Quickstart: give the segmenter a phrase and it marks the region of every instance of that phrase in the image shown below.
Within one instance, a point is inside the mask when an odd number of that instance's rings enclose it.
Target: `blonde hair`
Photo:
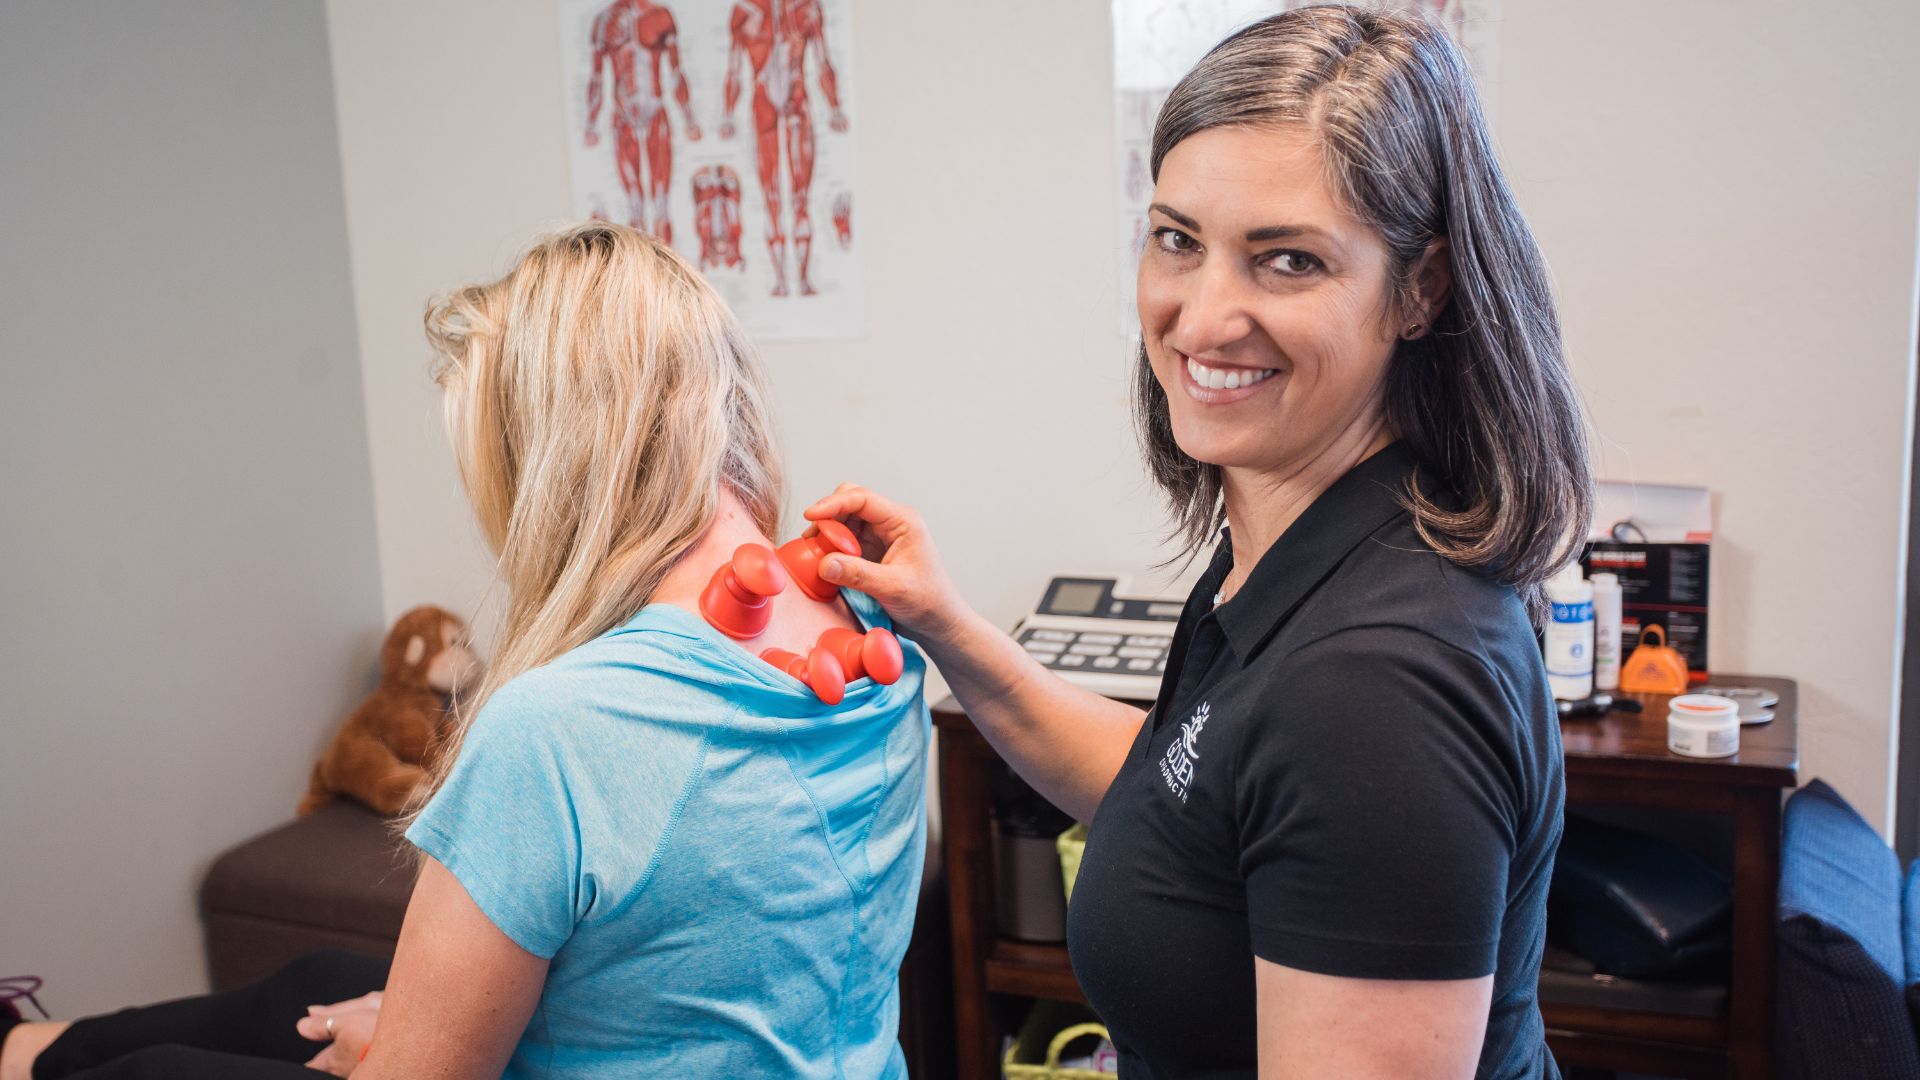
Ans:
[[[497,582],[506,592],[504,623],[495,657],[475,694],[460,703],[427,792],[443,782],[472,718],[492,693],[517,676],[625,622],[647,603],[667,572],[715,520],[722,486],[731,489],[764,533],[777,535],[784,481],[763,379],[750,340],[720,297],[687,262],[658,240],[625,226],[590,221],[538,239],[505,277],[436,297],[424,320],[459,472],[485,540],[497,557]]]

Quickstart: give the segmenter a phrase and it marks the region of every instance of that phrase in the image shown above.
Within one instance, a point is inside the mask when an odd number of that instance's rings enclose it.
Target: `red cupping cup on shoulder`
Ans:
[[[814,523],[817,530],[813,536],[801,537],[780,546],[778,552],[780,560],[802,591],[816,601],[828,602],[838,597],[837,587],[823,580],[818,573],[819,562],[827,555],[837,553],[856,557],[860,552],[860,546],[850,529],[839,521],[828,519]]]
[[[891,685],[902,677],[904,670],[904,657],[896,636],[889,630],[876,628],[864,634],[861,654],[866,674],[881,684]]]
[[[756,637],[766,629],[772,614],[769,598],[785,589],[789,578],[781,560],[774,551],[763,545],[749,543],[739,546],[730,562],[717,569],[700,597],[699,610],[710,624],[736,640]]]
[[[817,646],[804,657],[786,650],[770,648],[760,652],[761,659],[806,684],[824,704],[837,705],[844,699],[848,678],[838,659],[827,649]]]
[[[836,628],[823,632],[817,647],[831,651],[839,661],[849,680],[870,677],[882,684],[891,684],[899,679],[904,670],[904,659],[896,637],[886,629],[873,629],[864,634],[850,629]]]
[[[844,669],[830,651],[817,648],[809,651],[807,662],[807,676],[805,680],[823,702],[828,705],[838,705],[844,699],[847,679]]]

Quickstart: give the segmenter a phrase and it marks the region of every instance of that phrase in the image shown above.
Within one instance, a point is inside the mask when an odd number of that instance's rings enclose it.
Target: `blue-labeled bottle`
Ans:
[[[1582,576],[1579,563],[1570,564],[1546,583],[1546,594],[1551,607],[1551,618],[1546,627],[1544,638],[1544,660],[1552,691],[1556,699],[1574,701],[1587,699],[1593,692],[1594,658],[1594,592],[1592,584]]]

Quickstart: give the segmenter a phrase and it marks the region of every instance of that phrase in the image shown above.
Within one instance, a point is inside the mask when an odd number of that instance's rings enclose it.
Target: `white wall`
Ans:
[[[1878,822],[1888,815],[1920,146],[1920,81],[1894,49],[1920,37],[1920,10],[1891,0],[1805,5],[1735,3],[1574,5],[1505,0],[1498,135],[1561,288],[1570,346],[1614,475],[1709,484],[1719,492],[1713,664],[1801,678],[1806,775],[1826,775]],[[1110,44],[1107,4],[993,1],[948,5],[853,0],[860,99],[855,104],[870,333],[863,340],[765,347],[792,456],[795,506],[851,477],[916,504],[927,514],[962,587],[987,615],[1006,623],[1027,609],[1050,570],[1142,567],[1156,559],[1157,505],[1136,462],[1125,407],[1127,365],[1113,313]],[[500,270],[529,234],[568,216],[557,16],[549,4],[328,0],[388,613],[427,598],[468,604],[486,579],[438,431],[434,393],[423,377],[418,311],[429,292]]]
[[[206,985],[195,893],[207,864],[225,847],[290,818],[314,753],[369,681],[382,620],[323,10],[319,4],[194,0],[158,5],[30,0],[0,9],[0,389],[0,871],[0,974],[40,973],[45,1004],[63,1018],[189,992]]]
[[[1109,38],[1098,6],[1001,3],[993,5],[856,4],[860,99],[854,103],[870,334],[862,340],[764,346],[791,455],[794,510],[850,478],[920,505],[933,522],[961,584],[985,612],[1009,622],[1033,603],[1051,568],[1138,568],[1153,560],[1157,520],[1126,428],[1124,359],[1115,314],[1110,188]],[[436,391],[425,378],[419,313],[431,292],[503,271],[521,243],[569,215],[558,18],[550,4],[386,4],[369,0],[330,0],[329,9],[388,610],[429,599],[470,605],[486,578],[439,426]],[[982,47],[991,48],[994,79],[982,78]],[[979,35],[990,25],[1022,26],[1022,33]],[[719,103],[695,101],[710,128]]]
[[[1814,6],[1782,3],[1547,5],[1508,0],[1502,32],[1501,142],[1513,180],[1556,276],[1573,364],[1599,432],[1603,476],[1703,484],[1717,492],[1709,662],[1720,670],[1791,675],[1801,680],[1802,777],[1825,776],[1890,836],[1910,408],[1915,349],[1916,209],[1920,204],[1920,71],[1910,47],[1920,36],[1920,7],[1909,0],[1850,0]]]

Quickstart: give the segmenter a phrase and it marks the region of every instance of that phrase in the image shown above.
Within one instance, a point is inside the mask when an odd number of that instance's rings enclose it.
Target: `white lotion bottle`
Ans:
[[[1616,574],[1600,573],[1591,577],[1594,630],[1593,667],[1595,688],[1600,691],[1612,691],[1618,689],[1622,656],[1622,591]]]
[[[1594,687],[1594,587],[1581,574],[1581,567],[1575,561],[1546,582],[1546,592],[1551,608],[1551,616],[1544,633],[1544,661],[1553,695],[1558,700],[1577,701],[1590,698]]]

